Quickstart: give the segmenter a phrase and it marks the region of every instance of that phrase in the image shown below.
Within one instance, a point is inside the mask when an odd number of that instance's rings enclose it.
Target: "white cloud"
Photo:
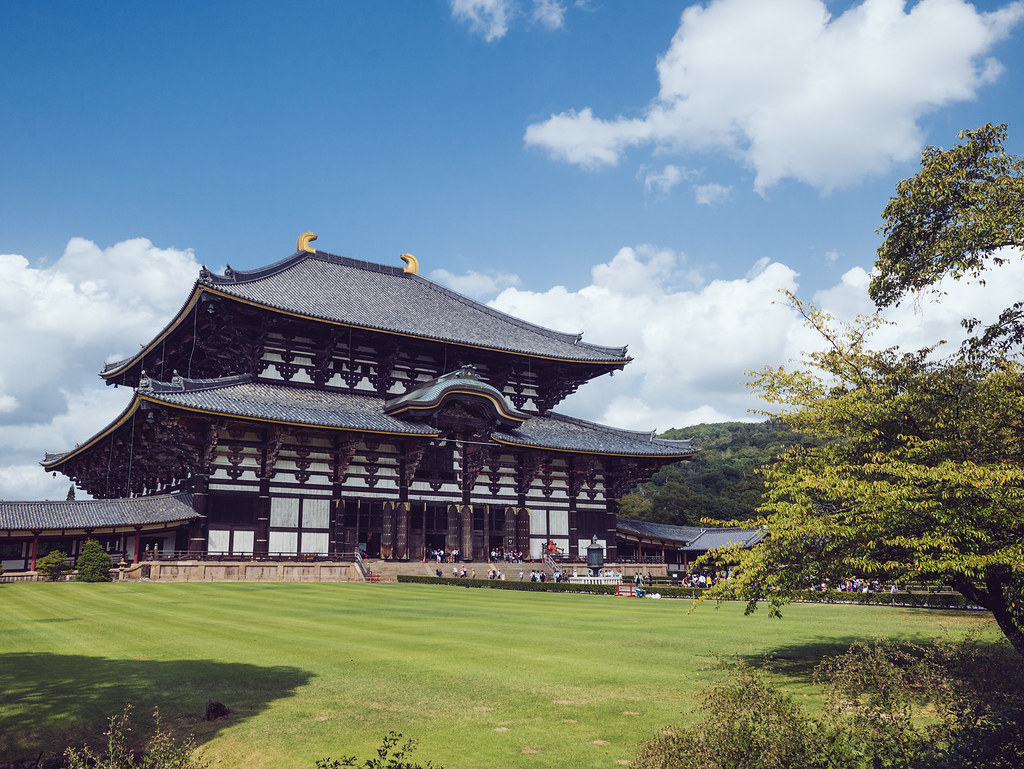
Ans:
[[[488,42],[502,38],[508,31],[509,22],[514,12],[515,4],[510,0],[451,0],[452,15],[456,20],[468,23],[472,32],[481,36]]]
[[[25,498],[35,482],[26,482],[31,467],[42,479],[48,476],[37,466],[45,451],[65,450],[90,437],[124,406],[126,391],[105,387],[97,375],[104,361],[127,357],[165,325],[182,304],[200,269],[191,251],[155,248],[147,239],[126,240],[104,250],[88,240],[72,238],[60,259],[50,267],[35,267],[20,255],[0,255],[0,360],[6,368],[0,374],[0,469],[0,498]],[[67,479],[60,482],[66,493]]]
[[[688,169],[672,164],[668,164],[659,172],[640,169],[644,176],[645,193],[649,194],[653,192],[660,196],[667,196],[673,188],[677,186],[693,174]]]
[[[713,205],[721,202],[727,199],[732,190],[732,186],[726,186],[715,183],[695,186],[695,199],[698,204],[707,205]]]
[[[978,89],[998,77],[1002,67],[987,54],[1024,16],[1024,3],[1016,2],[984,14],[963,0],[922,0],[906,10],[904,0],[867,0],[832,18],[823,0],[714,0],[686,8],[668,50],[658,59],[659,92],[642,116],[595,117],[591,108],[570,109],[526,128],[525,145],[543,148],[554,158],[586,167],[617,164],[628,148],[649,143],[658,152],[726,151],[755,171],[755,187],[762,191],[784,178],[793,178],[825,190],[851,183],[916,156],[923,140],[918,118],[944,105],[973,98]]]
[[[451,0],[450,5],[453,18],[461,22],[467,23],[473,33],[482,36],[488,43],[502,38],[507,34],[514,19],[522,14],[520,4],[514,0]],[[532,22],[547,30],[556,30],[564,27],[567,8],[563,0],[532,0],[532,10],[529,17]],[[586,3],[577,2],[576,7],[586,9]]]
[[[542,26],[550,30],[559,29],[564,26],[564,18],[566,9],[563,3],[558,0],[534,0],[533,5],[533,19]]]
[[[620,250],[611,261],[593,268],[591,285],[574,292],[559,286],[541,293],[509,288],[490,303],[497,308],[544,326],[573,332],[586,331],[585,340],[608,345],[628,344],[633,361],[621,373],[590,382],[558,407],[560,411],[600,422],[640,430],[681,427],[702,422],[761,418],[749,411],[763,407],[746,389],[746,372],[798,360],[802,352],[820,348],[822,341],[803,326],[800,316],[786,305],[778,290],[798,290],[797,274],[785,265],[763,259],[754,264],[744,279],[714,281],[690,290],[675,288],[684,263],[670,252],[646,248]],[[909,302],[884,314],[894,324],[884,327],[876,337],[876,346],[916,349],[947,338],[951,353],[963,335],[958,321],[966,315],[992,320],[1000,309],[1019,299],[1019,286],[1024,284],[1024,258],[1018,258],[990,274],[987,287],[946,281],[939,288],[946,293],[941,302]],[[859,314],[870,314],[874,308],[867,295],[868,271],[857,268],[848,271],[837,285],[812,297],[815,302],[838,318],[851,321]]]
[[[834,250],[830,250],[825,253],[825,257],[827,262],[831,264],[836,262],[839,257],[838,251]]]
[[[521,281],[517,275],[510,273],[502,273],[486,274],[471,270],[462,275],[457,275],[443,269],[437,269],[430,273],[431,279],[467,296],[478,299],[485,299],[493,296],[506,288],[520,285]]]

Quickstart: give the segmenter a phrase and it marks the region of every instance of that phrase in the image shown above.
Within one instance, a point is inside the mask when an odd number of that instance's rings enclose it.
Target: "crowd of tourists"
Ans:
[[[490,562],[503,562],[513,564],[518,564],[523,562],[524,554],[520,551],[506,550],[497,548],[490,551]],[[430,551],[429,557],[439,563],[458,563],[460,560],[460,549],[454,548],[450,551],[440,548]]]
[[[874,593],[879,593],[886,592],[895,593],[899,590],[896,584],[884,585],[879,580],[864,580],[857,577],[837,581],[834,585],[830,586],[828,582],[824,580],[812,589],[824,592],[831,589],[845,592]]]

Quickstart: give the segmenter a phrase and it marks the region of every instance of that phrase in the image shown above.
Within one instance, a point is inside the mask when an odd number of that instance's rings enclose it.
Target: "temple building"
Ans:
[[[205,268],[176,316],[133,357],[107,365],[101,374],[107,384],[132,389],[129,405],[105,428],[73,449],[45,456],[43,468],[64,474],[95,499],[86,502],[0,503],[0,555],[6,568],[32,568],[38,555],[60,543],[73,555],[85,538],[94,537],[130,561],[149,554],[262,559],[281,557],[345,559],[360,553],[373,559],[420,560],[439,550],[477,561],[496,551],[516,551],[536,559],[550,549],[569,559],[583,557],[594,535],[610,560],[643,553],[644,532],[626,526],[618,537],[617,498],[662,466],[694,457],[693,445],[579,420],[555,411],[561,401],[591,379],[621,369],[630,361],[626,348],[599,346],[501,313],[421,277],[414,256],[402,255],[404,267],[370,263],[315,250],[306,232],[293,255],[261,269],[213,274]]]

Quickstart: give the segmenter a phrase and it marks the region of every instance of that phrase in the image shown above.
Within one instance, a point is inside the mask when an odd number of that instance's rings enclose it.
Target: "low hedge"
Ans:
[[[959,593],[868,593],[837,591],[804,591],[793,596],[795,602],[899,606],[904,607],[946,609],[976,609]],[[576,593],[603,595],[616,595],[616,585],[579,584],[567,582],[543,582],[419,576],[411,575],[397,575],[398,582],[407,583],[452,585],[466,587],[541,592]],[[707,594],[707,589],[703,588],[655,585],[646,592],[659,595],[663,598],[698,598]]]

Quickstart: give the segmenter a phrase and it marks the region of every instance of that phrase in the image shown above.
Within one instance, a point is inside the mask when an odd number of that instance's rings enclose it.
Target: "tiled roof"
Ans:
[[[617,530],[643,538],[658,539],[677,543],[680,550],[691,552],[701,552],[738,543],[747,549],[760,541],[768,534],[764,529],[725,528],[707,528],[680,526],[617,517],[616,524]]]
[[[630,431],[581,420],[552,412],[542,415],[535,415],[515,431],[506,430],[494,433],[493,437],[503,443],[561,450],[617,455],[684,458],[697,454],[690,440],[670,441],[653,437],[653,433]]]
[[[135,399],[113,423],[80,447],[60,453],[47,453],[42,465],[50,468],[93,443],[131,415],[140,400],[211,414],[294,425],[426,437],[436,436],[439,431],[428,425],[391,416],[384,411],[385,400],[373,394],[347,391],[329,391],[252,381],[248,375],[202,380],[177,377],[169,383],[142,377]],[[654,438],[653,434],[618,429],[550,412],[544,415],[515,411],[515,416],[527,418],[518,428],[507,427],[492,433],[491,437],[500,444],[561,451],[621,456],[683,459],[697,454],[690,440],[674,441]]]
[[[436,435],[436,429],[390,417],[382,411],[383,399],[372,395],[301,388],[252,381],[246,375],[222,379],[204,380],[177,379],[177,384],[148,380],[148,387],[140,386],[139,393],[148,400],[200,411],[252,419],[322,427],[429,436]]]
[[[314,253],[299,252],[273,265],[253,271],[226,270],[227,276],[211,275],[203,279],[212,289],[257,304],[306,316],[350,325],[491,349],[579,362],[624,363],[628,361],[625,347],[605,347],[582,342],[580,334],[566,334],[541,327],[502,313],[401,268],[371,263],[318,251]]]
[[[690,541],[685,549],[696,551],[704,551],[726,546],[740,544],[743,548],[748,548],[759,542],[767,535],[767,531],[763,529],[714,528],[705,530],[695,539]]]
[[[192,495],[188,493],[106,500],[44,502],[0,502],[0,530],[45,531],[72,529],[96,529],[127,526],[138,526],[184,522],[196,518],[197,514],[192,508]]]

